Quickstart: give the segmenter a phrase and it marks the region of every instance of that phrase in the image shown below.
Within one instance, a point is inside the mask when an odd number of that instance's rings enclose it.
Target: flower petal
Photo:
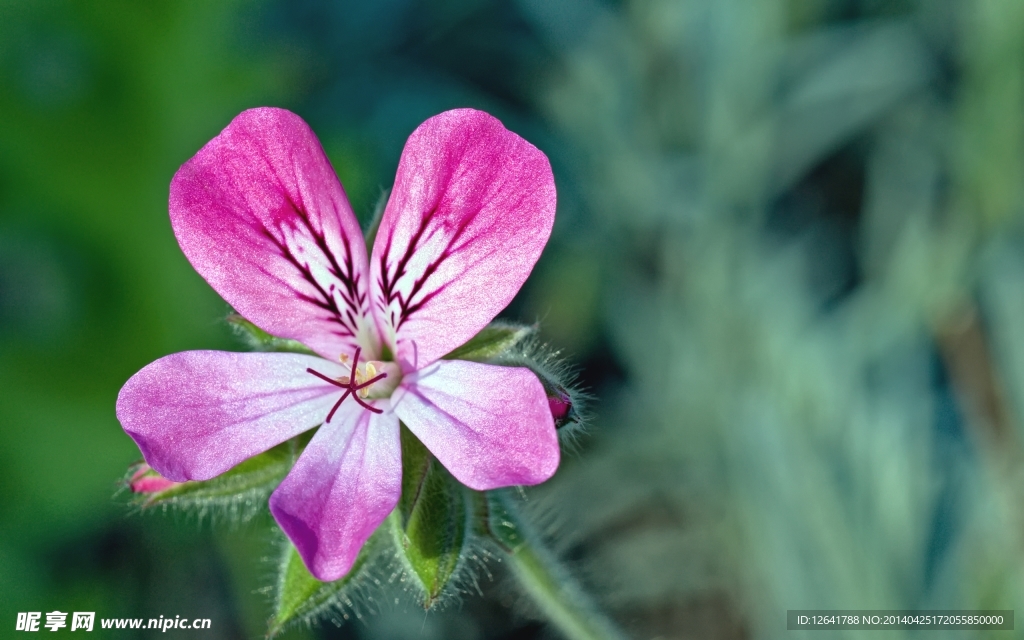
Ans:
[[[336,417],[317,432],[289,474],[270,497],[270,508],[276,520],[295,546],[310,572],[321,581],[338,580],[350,570],[363,544],[397,504],[401,491],[401,453],[398,418],[386,408],[387,402],[378,400],[374,405],[385,409],[383,414],[370,413],[353,402],[343,403]]]
[[[261,108],[245,111],[179,169],[171,183],[169,207],[172,225],[180,246],[196,270],[241,315],[272,335],[299,340],[330,360],[337,359],[342,352],[351,353],[357,345],[376,352],[375,328],[369,318],[366,277],[367,265],[365,242],[344,192],[314,133],[299,116],[281,109]]]
[[[552,172],[546,156],[485,112],[457,108],[429,119],[414,131],[407,142],[400,161],[395,183],[374,244],[371,263],[373,310],[379,330],[407,372],[424,367],[474,336],[510,302],[530,273],[548,239],[554,219],[556,195]]]
[[[212,351],[191,351],[169,355],[149,364],[126,382],[117,399],[116,414],[126,432],[136,441],[148,465],[171,481],[205,480],[221,474],[237,464],[321,423],[339,395],[339,389],[306,372],[308,366],[331,376],[343,375],[343,366],[313,356],[288,353],[235,353]]]
[[[462,483],[476,490],[486,490],[505,486],[538,484],[550,478],[558,466],[560,455],[556,431],[543,387],[535,375],[527,369],[498,366],[446,359],[407,377],[392,397],[392,405],[396,414],[446,468]]]

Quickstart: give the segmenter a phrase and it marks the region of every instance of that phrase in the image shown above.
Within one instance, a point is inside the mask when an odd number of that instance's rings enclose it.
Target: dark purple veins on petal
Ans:
[[[438,257],[427,265],[420,277],[415,280],[407,296],[396,290],[397,283],[406,275],[409,262],[420,246],[428,227],[437,215],[437,205],[429,211],[422,215],[418,227],[401,257],[396,264],[390,261],[392,237],[388,238],[383,254],[380,259],[381,275],[378,283],[381,291],[381,298],[378,302],[378,309],[388,315],[393,329],[398,330],[408,317],[420,309],[444,288],[442,286],[424,294],[423,288],[428,280],[437,270],[446,259],[458,250],[457,243],[466,230],[472,220],[472,216],[462,216],[445,247]],[[390,304],[398,301],[399,313],[397,319],[393,310],[389,312]]]
[[[297,229],[301,225],[313,240],[317,247],[327,259],[329,272],[343,285],[342,289],[336,289],[333,283],[326,289],[314,276],[308,262],[301,261],[294,253],[285,239],[285,226],[283,222],[279,230],[280,237],[267,228],[263,227],[263,233],[277,248],[283,257],[295,267],[306,281],[310,283],[318,293],[314,296],[298,293],[300,298],[330,313],[330,319],[340,325],[340,329],[333,331],[336,335],[355,338],[358,332],[358,322],[353,310],[364,316],[367,314],[367,294],[360,290],[360,274],[353,263],[349,237],[342,232],[341,239],[345,246],[344,265],[340,263],[326,241],[323,231],[318,231],[303,208],[291,202]],[[341,309],[335,297],[336,292],[345,303],[346,309]]]

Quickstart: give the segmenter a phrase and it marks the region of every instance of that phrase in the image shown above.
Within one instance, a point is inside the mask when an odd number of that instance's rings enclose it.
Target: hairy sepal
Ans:
[[[399,505],[388,521],[399,561],[406,571],[424,608],[428,610],[443,600],[465,563],[471,542],[471,505],[467,495],[468,491],[448,473],[406,427],[402,425],[403,490]]]
[[[528,368],[538,377],[547,395],[561,444],[572,446],[586,427],[586,405],[591,397],[577,385],[577,372],[561,358],[559,352],[551,350],[548,346],[541,343],[534,337],[528,337],[490,361],[493,364]]]
[[[286,539],[279,566],[274,613],[268,624],[267,638],[272,638],[290,627],[303,623],[310,624],[318,619],[335,615],[347,620],[356,611],[358,597],[356,592],[362,582],[371,563],[370,558],[379,552],[384,544],[381,539],[384,535],[379,530],[364,546],[349,572],[339,580],[328,582],[320,582],[307,569],[294,545]]]
[[[264,331],[237,313],[232,313],[227,316],[226,320],[231,326],[235,333],[254,351],[274,352],[291,352],[312,355],[319,355],[299,341],[276,337]]]
[[[209,480],[175,483],[165,490],[135,494],[134,502],[144,510],[155,507],[174,508],[197,513],[202,517],[224,515],[230,520],[247,520],[266,508],[267,499],[289,471],[311,437],[311,431],[296,438],[291,439],[261,454],[248,459],[222,474]]]
[[[512,351],[519,345],[533,337],[537,331],[536,325],[528,326],[498,321],[491,323],[467,342],[446,355],[443,359],[456,360],[463,360],[486,363],[490,363],[498,360]]]
[[[501,490],[496,490],[485,492],[474,492],[473,497],[476,530],[481,536],[489,539],[507,553],[513,554],[526,542],[525,533],[506,492]]]

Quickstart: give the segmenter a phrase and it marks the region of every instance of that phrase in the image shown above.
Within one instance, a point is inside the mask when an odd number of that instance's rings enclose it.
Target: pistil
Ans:
[[[325,422],[330,422],[333,416],[344,400],[351,395],[360,406],[374,413],[381,414],[383,410],[376,408],[363,400],[370,394],[368,388],[375,383],[387,377],[387,373],[383,372],[374,376],[375,369],[369,362],[367,366],[367,375],[371,378],[360,383],[358,373],[358,365],[361,348],[357,348],[352,360],[351,374],[337,380],[310,368],[306,368],[308,372],[335,386],[345,389],[344,393],[334,405],[328,415]],[[347,362],[347,357],[342,356],[342,362]]]

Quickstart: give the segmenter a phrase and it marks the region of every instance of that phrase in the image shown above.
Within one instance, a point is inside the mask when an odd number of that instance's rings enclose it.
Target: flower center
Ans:
[[[345,390],[329,412],[325,422],[330,422],[333,416],[344,400],[350,396],[363,408],[378,414],[384,412],[366,402],[365,399],[387,397],[397,386],[399,376],[397,366],[393,363],[374,361],[370,361],[361,366],[359,360],[361,349],[357,348],[351,360],[346,354],[342,354],[340,359],[343,364],[351,364],[350,374],[336,379],[307,367],[307,372],[314,375],[327,382]],[[390,384],[377,384],[389,377],[388,370],[392,373]]]

